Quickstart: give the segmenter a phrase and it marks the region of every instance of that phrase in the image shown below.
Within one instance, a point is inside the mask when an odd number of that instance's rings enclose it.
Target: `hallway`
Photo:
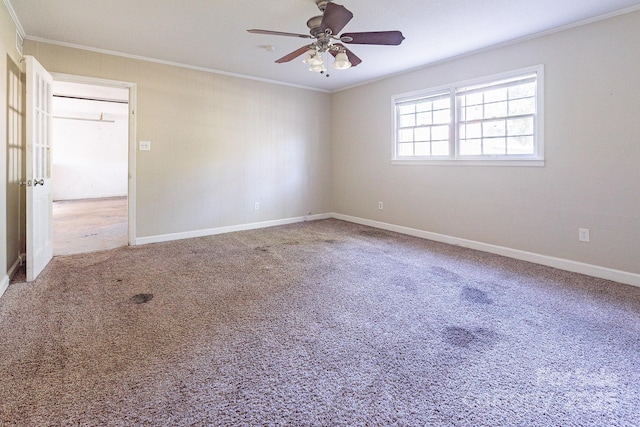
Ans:
[[[126,197],[59,201],[53,202],[53,252],[54,256],[91,252],[116,248],[128,245],[128,222],[127,201]]]

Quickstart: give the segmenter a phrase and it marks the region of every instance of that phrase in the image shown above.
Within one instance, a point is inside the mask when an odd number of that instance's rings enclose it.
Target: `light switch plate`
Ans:
[[[151,141],[139,141],[139,150],[142,151],[150,151],[151,149]]]

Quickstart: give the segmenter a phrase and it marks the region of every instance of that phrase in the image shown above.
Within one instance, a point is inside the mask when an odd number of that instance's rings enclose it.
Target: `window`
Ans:
[[[393,159],[395,163],[444,164],[448,163],[487,164],[516,164],[543,165],[542,114],[542,66],[447,86],[412,94],[393,97],[395,126]]]
[[[424,98],[396,103],[398,132],[397,139],[397,153],[398,157],[415,156],[447,156],[449,151],[449,140],[451,116],[450,97],[448,93],[429,96]]]

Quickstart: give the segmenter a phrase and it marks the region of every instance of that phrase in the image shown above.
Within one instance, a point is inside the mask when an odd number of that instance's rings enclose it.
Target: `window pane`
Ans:
[[[415,128],[414,135],[414,140],[417,141],[428,141],[431,139],[430,134],[430,128],[428,127],[423,127],[419,128]]]
[[[432,103],[430,102],[418,102],[415,107],[417,112],[421,112],[430,111],[432,108]]]
[[[484,93],[484,102],[487,103],[499,101],[503,101],[508,99],[508,88],[498,88],[500,89],[489,90]]]
[[[526,97],[534,97],[536,93],[535,94],[536,88],[536,82],[531,83],[518,85],[509,88],[509,99],[514,99]]]
[[[505,101],[503,102],[493,103],[485,105],[484,118],[490,118],[503,117],[507,116],[507,102]]]
[[[519,155],[534,154],[534,141],[533,136],[522,136],[520,137],[513,137],[507,138],[507,153],[510,154]]]
[[[522,117],[524,118],[507,119],[507,135],[511,136],[528,135],[533,135],[533,117]]]
[[[436,141],[432,142],[432,155],[437,156],[448,156],[449,154],[449,142],[447,141]]]
[[[483,94],[481,93],[473,93],[475,94],[471,94],[464,96],[464,102],[466,106],[479,105],[483,103]]]
[[[509,115],[513,115],[534,114],[535,112],[535,98],[524,98],[516,100],[509,102]]]
[[[413,128],[409,128],[411,129],[402,129],[399,131],[398,140],[400,142],[413,142]]]
[[[433,119],[434,123],[439,124],[449,123],[451,118],[450,116],[450,112],[449,108],[444,110],[437,110],[433,112]]]
[[[418,156],[429,156],[430,154],[430,145],[427,141],[427,143],[419,143],[415,144],[415,155]]]
[[[416,123],[417,126],[422,126],[431,124],[432,122],[431,112],[429,111],[430,112],[425,112],[417,114],[417,118]]]
[[[449,109],[451,100],[448,96],[447,98],[443,98],[435,101],[433,103],[433,109],[436,110]]]
[[[411,143],[407,144],[403,143],[399,144],[398,145],[398,150],[397,155],[400,156],[412,156],[413,154],[413,144]]]
[[[399,126],[403,128],[406,127],[410,127],[415,126],[415,115],[411,114],[412,115],[404,115],[400,116],[399,121]]]
[[[469,121],[482,119],[483,117],[483,106],[481,105],[476,105],[478,106],[466,107],[465,110],[465,115],[464,120]]]
[[[460,141],[459,147],[461,155],[482,155],[481,143],[481,139],[469,139]]]
[[[449,126],[445,125],[443,126],[433,126],[431,131],[432,139],[435,140],[448,140],[449,136]]]
[[[398,106],[398,110],[399,114],[403,115],[406,114],[410,114],[415,112],[415,105],[413,104],[404,104]]]
[[[499,155],[506,154],[505,138],[483,138],[483,154],[494,155]]]
[[[483,137],[503,136],[506,135],[505,120],[500,120],[498,121],[492,121],[484,122],[482,127],[483,129]]]
[[[464,125],[465,130],[464,133],[464,138],[480,138],[482,134],[482,124],[480,123],[471,123],[473,124],[468,124]]]

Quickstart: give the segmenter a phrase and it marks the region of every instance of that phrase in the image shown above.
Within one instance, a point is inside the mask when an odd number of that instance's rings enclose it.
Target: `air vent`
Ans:
[[[22,57],[23,54],[23,47],[24,39],[20,32],[16,30],[16,48],[18,52],[19,52]]]

